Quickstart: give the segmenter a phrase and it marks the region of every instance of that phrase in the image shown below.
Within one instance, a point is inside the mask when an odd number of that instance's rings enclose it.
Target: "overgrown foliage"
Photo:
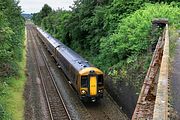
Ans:
[[[168,18],[170,25],[178,26],[179,22],[179,17],[180,10],[176,1],[165,1],[168,3],[160,3],[163,1],[147,0],[134,0],[130,1],[124,0],[90,0],[77,0],[71,10],[73,11],[64,11],[62,10],[54,11],[42,20],[41,24],[43,28],[56,37],[62,41],[76,51],[89,60],[94,64],[99,67],[108,74],[120,80],[126,81],[128,84],[132,84],[139,91],[142,81],[143,80],[150,62],[152,54],[153,53],[148,50],[158,41],[153,39],[151,35],[152,25],[151,21],[155,18]]]
[[[152,24],[151,21],[155,18],[167,18],[169,21],[170,25],[174,24],[177,25],[179,24],[179,18],[180,12],[178,7],[174,7],[169,5],[161,4],[146,4],[146,6],[127,17],[123,19],[122,19],[117,28],[116,32],[108,37],[104,38],[101,39],[101,43],[100,47],[101,51],[101,57],[111,61],[109,66],[113,65],[117,63],[122,60],[127,60],[130,62],[134,60],[135,60],[133,56],[141,55],[143,54],[147,54],[149,46],[153,43],[150,38],[151,28]],[[112,61],[111,57],[112,58],[117,58]],[[131,60],[129,58],[133,57]]]
[[[18,69],[17,66],[16,61],[17,61],[21,60],[22,54],[22,50],[23,44],[22,39],[24,32],[24,21],[22,17],[21,16],[21,10],[19,6],[18,7],[18,3],[13,0],[9,0],[5,1],[4,0],[0,0],[0,77],[3,76],[7,76],[17,74]]]
[[[65,28],[66,20],[68,20],[70,16],[70,11],[67,11],[59,10],[55,12],[51,12],[48,17],[46,17],[43,19],[41,24],[44,29],[48,32],[52,34],[57,38],[61,40],[63,40],[64,37],[65,39],[67,32],[66,34],[64,30]],[[64,41],[62,42],[66,42],[68,41]]]
[[[146,4],[145,7],[144,7],[127,17],[121,20],[116,31],[113,35],[111,35],[108,37],[101,39],[101,43],[100,47],[101,51],[97,61],[98,61],[106,59],[107,60],[99,62],[101,67],[105,68],[103,69],[107,69],[113,65],[113,69],[117,70],[119,74],[120,78],[121,78],[130,83],[138,89],[139,89],[145,76],[148,67],[151,59],[151,53],[149,53],[149,48],[154,42],[151,38],[150,34],[152,29],[151,28],[151,21],[155,18],[168,18],[170,26],[171,25],[173,25],[180,28],[179,23],[180,10],[178,7],[174,7],[170,5],[162,4]],[[103,65],[106,64],[106,66]]]
[[[143,0],[135,0],[129,1],[121,0],[123,1],[115,0],[103,0],[99,1],[93,0],[92,1],[86,0],[77,0],[72,8],[72,11],[67,11],[59,10],[54,12],[54,11],[46,17],[40,17],[44,8],[38,13],[34,14],[33,20],[37,25],[41,25],[46,30],[52,34],[59,39],[60,39],[66,44],[74,49],[75,48],[79,53],[82,49],[86,51],[81,54],[86,54],[86,52],[91,54],[96,55],[99,53],[99,41],[104,35],[104,37],[112,33],[116,28],[121,18],[122,18],[143,6]],[[42,23],[41,21],[42,18]]]
[[[5,94],[6,88],[8,85],[6,80],[13,76],[18,74],[19,68],[17,64],[18,61],[19,63],[22,59],[23,37],[24,39],[24,20],[22,16],[21,15],[21,9],[18,5],[18,2],[13,0],[9,0],[3,1],[5,0],[0,0],[0,119],[10,119],[10,115],[7,114],[4,108],[5,103],[3,102],[7,101],[2,99]]]
[[[42,9],[39,13],[35,13],[32,18],[35,24],[36,24],[40,26],[43,19],[49,15],[52,11],[52,8],[46,4],[45,4]]]

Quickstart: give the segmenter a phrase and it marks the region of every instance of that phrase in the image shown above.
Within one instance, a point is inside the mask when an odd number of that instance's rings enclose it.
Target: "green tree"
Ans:
[[[52,11],[52,9],[49,5],[45,4],[39,13],[35,13],[32,18],[35,23],[36,24],[40,26],[41,26],[41,23],[43,19],[49,15]]]
[[[17,64],[17,62],[21,61],[22,59],[22,52],[24,36],[24,20],[22,16],[21,15],[21,9],[18,5],[18,2],[14,0],[0,0],[0,119],[2,120],[11,119],[11,115],[6,111],[5,106],[7,106],[6,101],[3,97],[6,95],[6,91],[8,84],[9,86],[10,79],[9,81],[10,78],[16,76],[14,75],[19,75],[18,72],[19,72],[19,68]]]
[[[46,17],[52,12],[52,8],[46,4],[45,4],[40,12],[42,19]]]
[[[115,68],[124,71],[123,73],[127,73],[127,71],[139,71],[141,78],[144,74],[145,68],[147,68],[150,56],[147,51],[148,47],[153,45],[155,41],[150,41],[149,39],[151,27],[151,20],[156,17],[166,17],[170,19],[171,23],[178,24],[177,20],[178,14],[177,15],[178,6],[179,2],[165,1],[165,3],[161,3],[162,1],[140,0],[78,0],[75,1],[71,11],[64,11],[62,10],[54,11],[42,20],[42,22],[37,24],[40,25],[48,32],[65,43],[67,45],[97,66],[101,68],[107,72],[111,68]],[[39,19],[40,12],[34,15],[34,19]],[[131,79],[135,78],[138,76],[135,72]],[[160,2],[161,4],[155,4]],[[171,15],[170,11],[173,11]],[[130,65],[126,64],[129,63]]]
[[[21,9],[18,5],[18,2],[16,2],[13,0],[9,0],[3,1],[5,0],[0,0],[0,9],[1,13],[0,20],[1,21],[0,26],[0,30],[1,38],[0,36],[1,42],[0,49],[1,51],[0,56],[1,56],[0,60],[1,64],[1,69],[6,68],[7,72],[1,75],[0,76],[6,75],[10,75],[14,74],[18,72],[18,68],[16,62],[17,60],[20,61],[22,57],[22,53],[23,41],[22,41],[24,34],[24,20],[22,16],[21,15]]]

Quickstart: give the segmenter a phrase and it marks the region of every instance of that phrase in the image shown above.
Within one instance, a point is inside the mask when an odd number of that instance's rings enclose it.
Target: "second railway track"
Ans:
[[[44,53],[41,48],[39,44],[39,42],[37,36],[35,36],[36,34],[36,32],[32,25],[28,25],[27,27],[29,27],[28,29],[29,35],[30,33],[31,44],[32,48],[35,48],[32,51],[35,56],[35,60],[36,60],[37,67],[40,77],[42,85],[42,90],[43,88],[44,93],[47,103],[49,114],[50,118],[53,120],[71,120],[71,118],[66,107],[61,95],[57,87],[52,74],[49,67],[45,56]]]

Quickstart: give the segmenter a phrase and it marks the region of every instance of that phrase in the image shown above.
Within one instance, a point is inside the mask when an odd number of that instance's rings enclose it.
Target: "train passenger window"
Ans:
[[[98,85],[103,85],[103,75],[99,75],[97,76],[98,80]]]
[[[81,79],[81,87],[88,87],[88,76],[82,76]]]

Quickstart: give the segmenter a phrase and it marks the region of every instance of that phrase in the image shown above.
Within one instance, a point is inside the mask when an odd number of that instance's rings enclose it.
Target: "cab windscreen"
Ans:
[[[88,76],[81,76],[81,87],[88,87]]]

